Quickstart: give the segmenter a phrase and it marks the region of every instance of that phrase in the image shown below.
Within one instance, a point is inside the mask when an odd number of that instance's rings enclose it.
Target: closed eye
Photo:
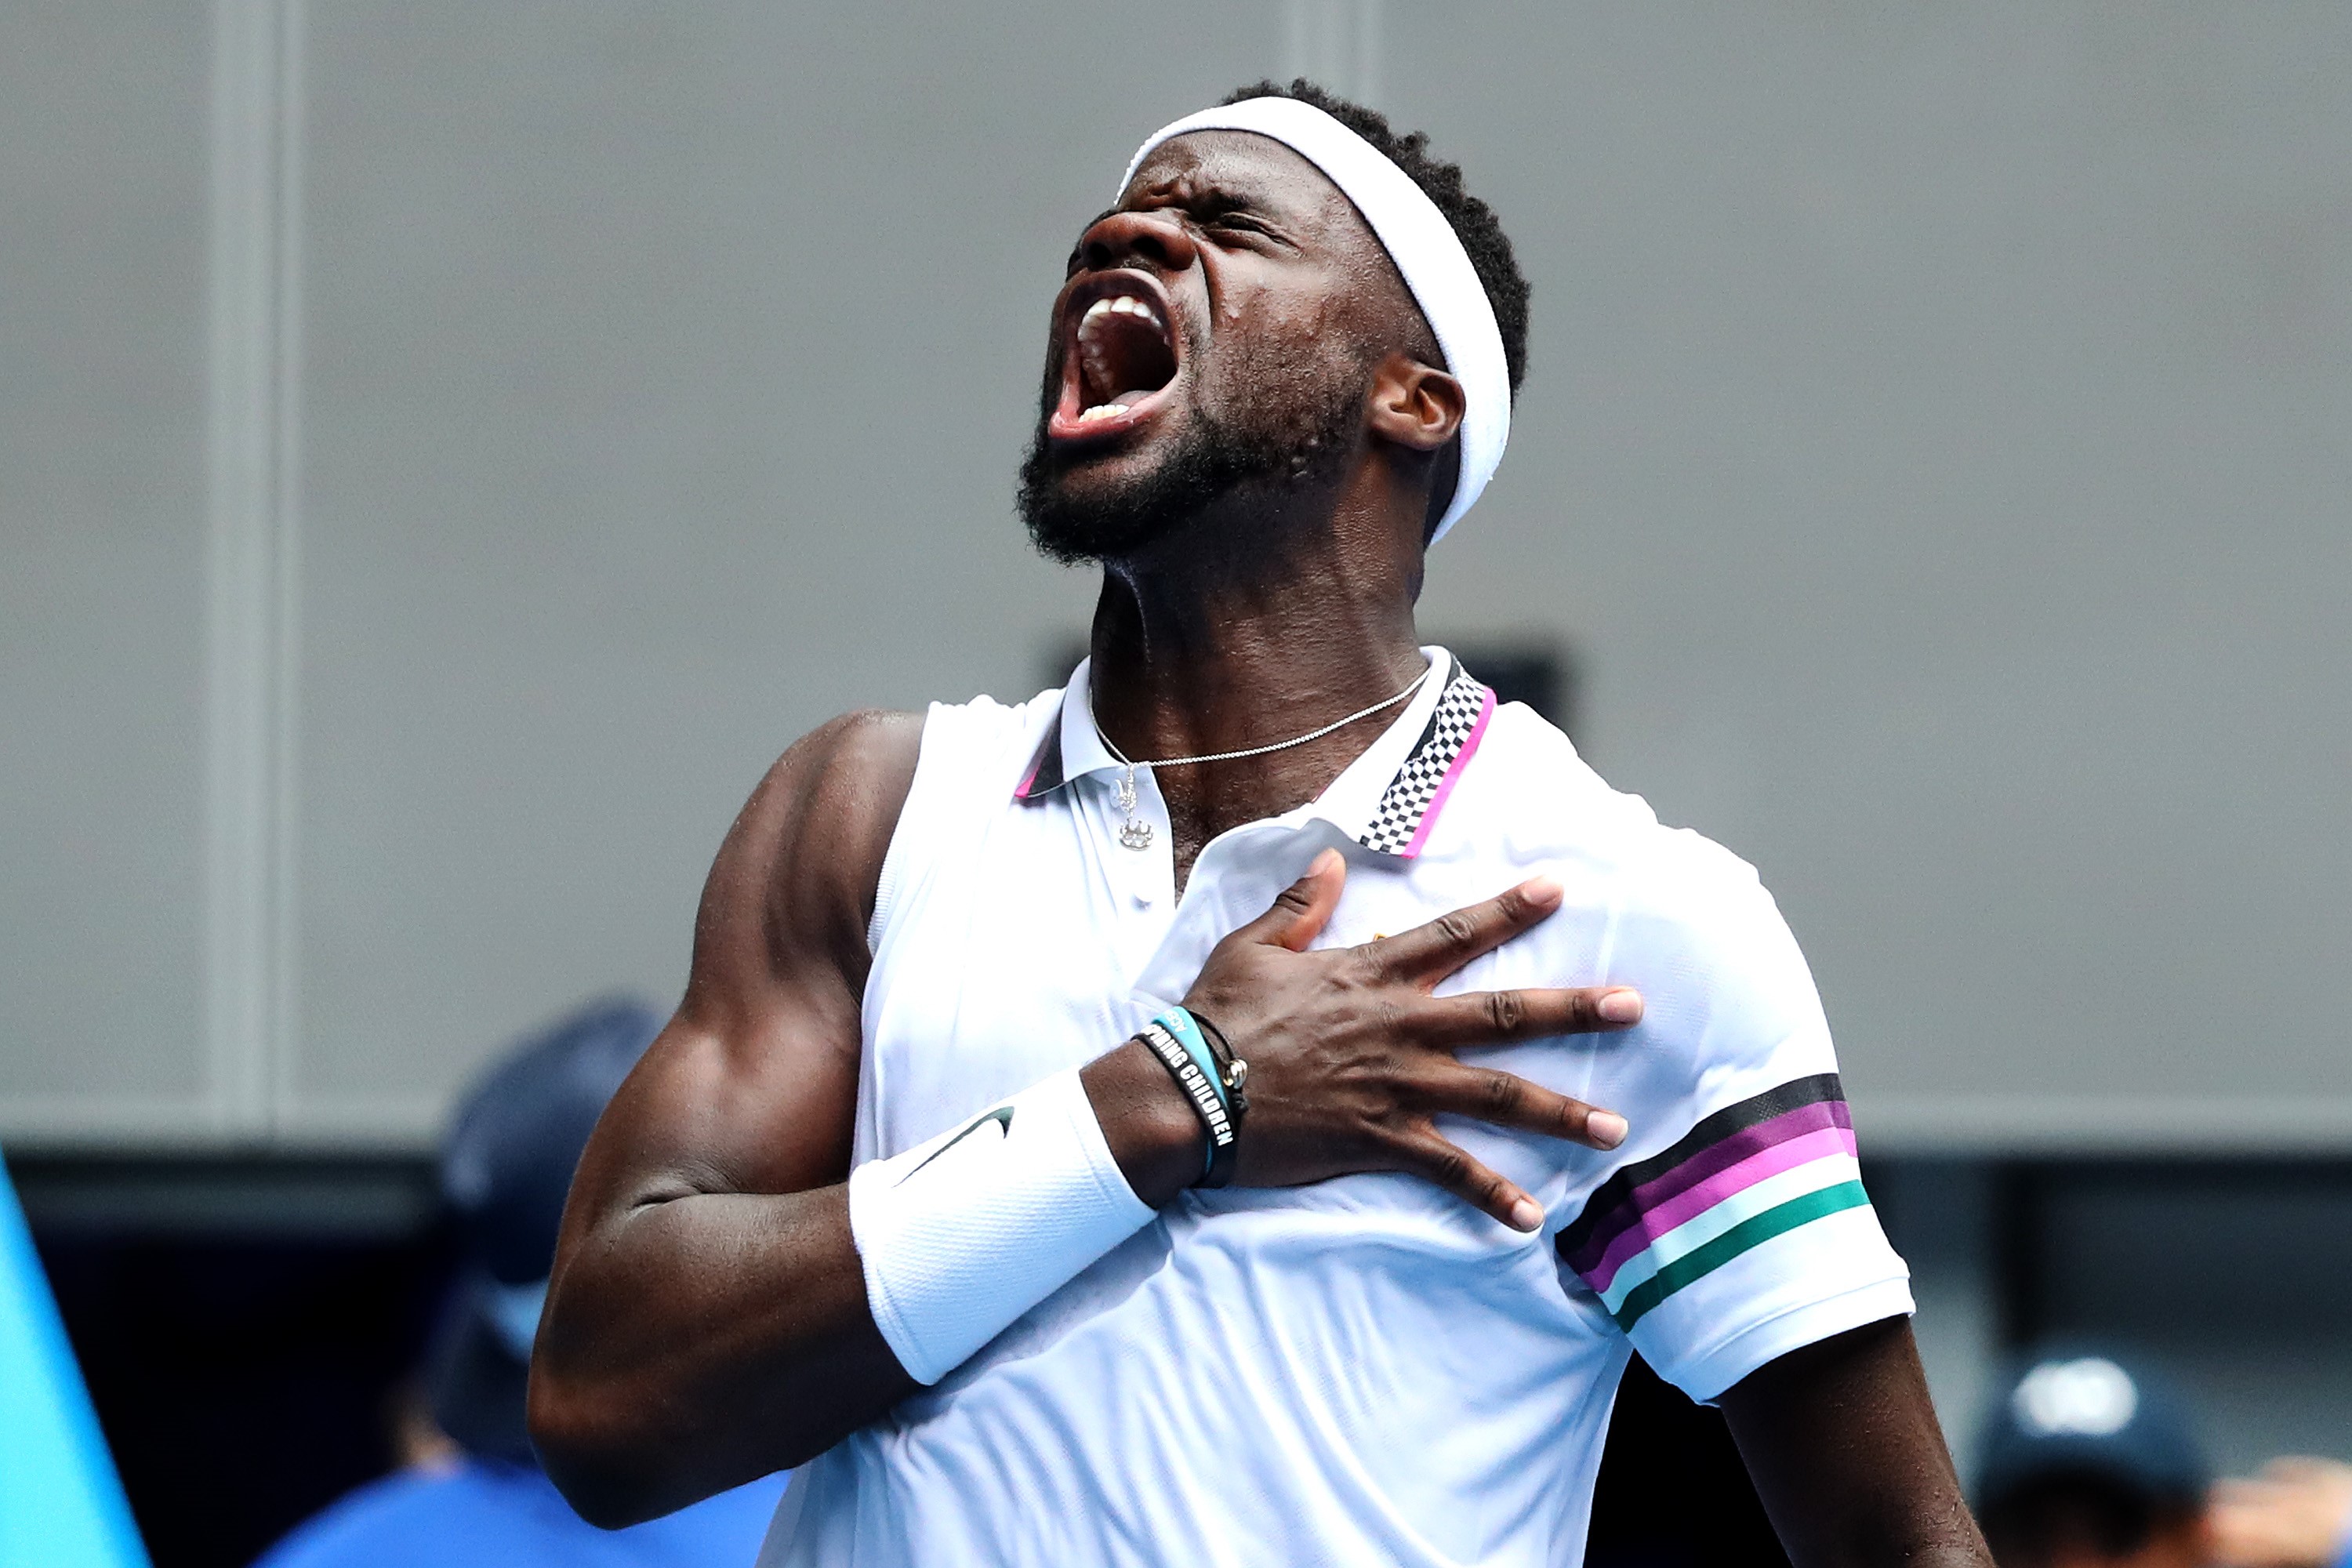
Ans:
[[[1202,231],[1209,235],[1266,242],[1287,247],[1291,242],[1274,226],[1251,215],[1236,212],[1226,212],[1202,221]]]

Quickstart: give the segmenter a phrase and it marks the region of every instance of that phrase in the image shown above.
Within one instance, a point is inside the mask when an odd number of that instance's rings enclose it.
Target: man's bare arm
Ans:
[[[776,763],[739,815],[710,871],[698,918],[690,982],[679,1011],[615,1098],[584,1153],[570,1201],[530,1384],[530,1426],[551,1474],[577,1509],[599,1524],[630,1523],[807,1458],[914,1388],[875,1327],[847,1219],[845,1192],[857,1083],[866,925],[880,867],[915,769],[921,723],[914,715],[866,713],[840,718],[801,741]]]
[[[1990,1557],[1967,1508],[1928,1395],[1908,1321],[1898,1317],[1843,1333],[1766,1364],[1724,1394],[1720,1403],[1757,1490],[1793,1564],[1811,1568],[1990,1568]]]

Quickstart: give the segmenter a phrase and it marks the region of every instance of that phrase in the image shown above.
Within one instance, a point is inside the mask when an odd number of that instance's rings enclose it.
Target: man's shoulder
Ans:
[[[926,714],[903,710],[871,708],[845,711],[800,737],[779,757],[775,770],[797,773],[811,787],[862,782],[877,774],[910,770],[927,724]]]
[[[869,708],[841,714],[801,736],[773,763],[741,808],[717,868],[751,871],[753,886],[765,884],[788,867],[803,876],[822,875],[838,860],[850,867],[877,860],[916,773],[926,728],[925,715]],[[741,863],[730,868],[730,850],[740,853]]]
[[[958,702],[934,701],[920,718],[924,755],[953,750],[968,760],[981,756],[1026,759],[1046,738],[1058,734],[1064,689],[1053,687],[1022,701],[1006,702],[983,693]]]
[[[1611,885],[1615,900],[1659,918],[1680,912],[1706,919],[1726,904],[1768,900],[1755,866],[1698,830],[1664,824],[1644,797],[1612,787],[1583,759],[1564,732],[1522,704],[1499,707],[1490,722],[1495,779],[1483,813],[1495,831],[1507,838],[1515,858],[1582,871]]]
[[[771,818],[786,826],[802,820],[822,826],[821,838],[833,839],[843,823],[877,822],[886,829],[896,821],[925,759],[964,764],[989,756],[1025,755],[1059,711],[1058,689],[1021,703],[1005,704],[983,694],[961,702],[933,702],[921,711],[866,708],[842,712],[799,737],[775,760],[745,806],[746,819]]]
[[[1061,691],[1056,688],[1023,702],[1005,703],[983,693],[959,702],[934,701],[920,711],[871,708],[844,711],[803,735],[786,749],[771,769],[770,781],[791,780],[800,793],[842,793],[859,797],[880,786],[900,800],[923,757],[939,751],[1001,751],[1030,745],[1058,712]],[[835,800],[827,805],[850,805],[851,801]]]
[[[1606,981],[1637,985],[1651,1000],[1653,1034],[1689,1033],[1694,1042],[1735,1012],[1765,1035],[1812,1027],[1820,1006],[1809,967],[1778,905],[1749,862],[1698,831],[1665,825],[1643,797],[1613,789],[1578,756],[1565,736],[1526,709],[1505,708],[1495,715],[1497,793],[1482,815],[1517,871],[1558,876],[1578,917],[1563,922],[1558,940],[1580,945],[1604,967]]]

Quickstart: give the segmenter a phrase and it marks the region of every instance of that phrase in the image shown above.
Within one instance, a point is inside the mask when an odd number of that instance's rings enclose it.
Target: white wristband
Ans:
[[[1013,1322],[1153,1217],[1116,1165],[1076,1068],[1056,1075],[919,1146],[854,1169],[848,1182],[849,1215],[875,1321],[903,1367],[922,1384],[934,1384]]]

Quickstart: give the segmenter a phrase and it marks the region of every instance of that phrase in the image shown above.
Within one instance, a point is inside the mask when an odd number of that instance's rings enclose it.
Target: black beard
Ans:
[[[1047,558],[1068,566],[1125,558],[1170,535],[1217,505],[1251,491],[1273,500],[1334,478],[1344,465],[1361,412],[1362,388],[1352,387],[1313,414],[1302,412],[1264,430],[1244,430],[1197,413],[1175,450],[1153,470],[1080,502],[1064,489],[1061,468],[1041,424],[1021,470],[1017,504],[1034,546]]]

